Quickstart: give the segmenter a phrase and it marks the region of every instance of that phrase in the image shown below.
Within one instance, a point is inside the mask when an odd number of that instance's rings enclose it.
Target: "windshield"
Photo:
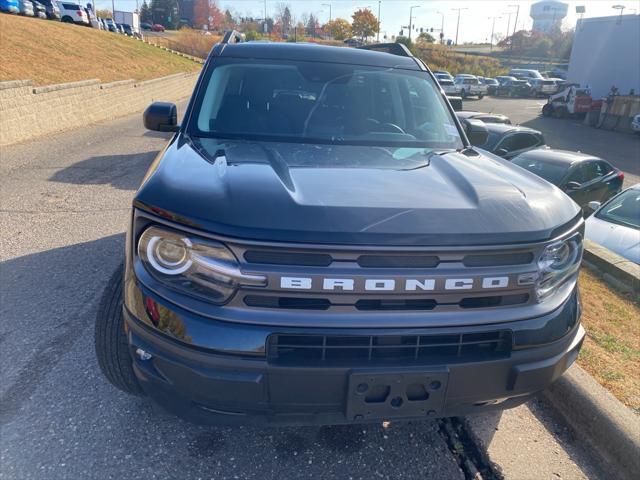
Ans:
[[[517,157],[512,160],[513,163],[537,175],[555,185],[559,185],[559,184],[566,174],[569,166],[565,164],[556,164],[532,159],[525,157]]]
[[[233,139],[354,145],[405,146],[448,150],[464,148],[459,132],[437,86],[426,72],[340,64],[237,59],[222,59],[204,78],[204,91],[195,102],[194,119],[188,127],[189,134],[196,136]]]
[[[606,204],[597,212],[596,217],[607,221],[631,227],[636,229],[640,229],[640,190],[635,189],[631,189],[622,193]]]

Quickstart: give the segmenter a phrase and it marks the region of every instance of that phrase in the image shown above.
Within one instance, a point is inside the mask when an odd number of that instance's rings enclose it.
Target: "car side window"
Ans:
[[[604,176],[603,171],[599,165],[600,162],[591,161],[586,163],[583,167],[585,179],[585,182],[589,182],[597,178]]]
[[[516,133],[504,139],[501,143],[498,148],[507,150],[509,152],[515,151],[532,147],[538,144],[538,140],[535,136],[528,133]]]
[[[566,179],[565,183],[576,182],[580,184],[585,184],[588,180],[586,167],[587,166],[583,163],[576,166]]]
[[[596,167],[598,171],[598,176],[603,176],[607,175],[612,172],[612,167],[608,164],[607,163],[602,161],[597,161],[599,162],[594,162],[596,163]]]

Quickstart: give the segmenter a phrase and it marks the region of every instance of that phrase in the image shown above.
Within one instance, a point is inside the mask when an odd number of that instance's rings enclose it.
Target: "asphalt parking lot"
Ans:
[[[583,124],[580,118],[559,119],[540,116],[542,105],[546,103],[546,99],[511,99],[503,97],[485,97],[481,100],[470,98],[464,101],[464,109],[506,114],[514,124],[520,124],[540,131],[544,134],[547,145],[553,148],[579,151],[597,156],[607,160],[625,173],[624,188],[640,182],[640,136],[622,132],[601,130]]]
[[[457,451],[466,456],[466,446],[452,445],[439,422],[426,422],[348,427],[265,428],[247,427],[206,428],[187,424],[163,412],[146,400],[129,397],[113,389],[99,373],[93,349],[93,324],[99,299],[107,282],[122,260],[125,230],[131,198],[144,173],[169,136],[143,130],[139,113],[122,119],[3,148],[0,152],[1,197],[0,218],[3,240],[0,246],[0,407],[0,478],[14,479],[231,478],[434,478],[443,480],[469,478],[459,467]],[[522,123],[537,121],[531,100],[488,100],[466,102],[481,110],[495,109]],[[626,140],[606,141],[613,163],[638,175],[637,163],[615,163],[634,149]],[[588,138],[591,130],[566,123],[568,128]],[[510,444],[515,446],[525,435],[515,433]],[[616,139],[616,132],[599,132]],[[555,133],[544,132],[552,143]],[[552,455],[558,456],[561,448],[557,446]]]

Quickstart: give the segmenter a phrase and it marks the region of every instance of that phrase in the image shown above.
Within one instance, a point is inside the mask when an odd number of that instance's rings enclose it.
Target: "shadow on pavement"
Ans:
[[[149,166],[159,151],[151,151],[131,154],[95,156],[81,161],[54,173],[50,179],[51,181],[63,183],[89,185],[105,185],[109,184],[116,188],[124,190],[137,190]]]
[[[105,284],[122,260],[124,249],[124,234],[117,234],[94,241],[49,250],[0,262],[0,276],[2,280],[0,315],[2,319],[3,358],[16,358],[13,374],[8,370],[13,383],[7,384],[8,378],[4,378],[3,394],[1,398],[0,425],[4,425],[16,416],[23,405],[64,355],[94,322],[96,306]],[[22,346],[26,344],[31,345],[27,350]]]

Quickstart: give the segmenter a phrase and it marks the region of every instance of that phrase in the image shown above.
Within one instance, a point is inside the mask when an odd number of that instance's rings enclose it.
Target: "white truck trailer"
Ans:
[[[140,23],[139,14],[136,12],[114,11],[114,19],[115,23],[120,24],[127,24],[131,26],[134,33],[140,34]]]

